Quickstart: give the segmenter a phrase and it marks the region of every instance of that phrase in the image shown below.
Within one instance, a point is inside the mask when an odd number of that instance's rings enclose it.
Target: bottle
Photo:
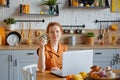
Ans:
[[[99,7],[103,7],[103,0],[99,0]]]
[[[94,6],[97,7],[99,6],[99,1],[97,0],[94,1]]]
[[[72,6],[72,0],[69,0],[69,1],[68,5],[71,6]]]
[[[72,0],[72,6],[77,7],[79,4],[78,0]]]
[[[116,38],[115,33],[112,33],[112,36],[111,39],[112,37],[111,44],[114,45],[116,44]]]
[[[105,32],[104,36],[104,40],[105,44],[109,44],[110,43],[109,39],[110,40],[108,29],[106,29]]]

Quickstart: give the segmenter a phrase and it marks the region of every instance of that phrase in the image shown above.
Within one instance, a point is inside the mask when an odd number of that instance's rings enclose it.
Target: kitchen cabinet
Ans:
[[[24,78],[23,77],[22,68],[26,65],[33,64],[37,63],[37,57],[36,50],[15,50],[14,53],[14,62],[15,60],[14,69],[14,80],[23,80]]]
[[[94,65],[98,65],[102,67],[103,68],[107,66],[111,66],[111,62],[113,58],[113,57],[116,53],[116,49],[94,49],[93,53],[94,51],[93,58],[93,63]]]
[[[0,2],[0,6],[9,7],[10,3],[9,5],[9,0],[1,0]]]
[[[23,78],[23,74],[22,71],[23,66],[31,64],[33,64],[37,63],[37,57],[36,50],[0,50],[0,78],[3,80],[24,80]]]
[[[115,64],[112,66],[116,69],[120,69],[120,49],[116,49],[116,55],[114,55]]]
[[[13,65],[13,60],[12,51],[8,51],[0,50],[0,78],[3,80],[13,80],[13,66],[12,63]]]

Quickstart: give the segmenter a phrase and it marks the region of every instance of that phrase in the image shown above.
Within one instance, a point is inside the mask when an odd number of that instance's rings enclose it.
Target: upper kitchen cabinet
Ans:
[[[71,8],[109,8],[110,6],[109,5],[109,1],[107,0],[68,0],[68,6]]]
[[[33,7],[31,5],[27,4],[20,4],[20,15],[37,15],[50,16],[58,16],[59,14],[59,6],[58,5],[50,6],[44,5],[44,7],[41,6],[33,9]]]
[[[9,7],[9,0],[0,0],[0,6]]]

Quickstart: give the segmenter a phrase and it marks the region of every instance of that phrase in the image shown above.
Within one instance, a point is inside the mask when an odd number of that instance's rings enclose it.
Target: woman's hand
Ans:
[[[39,41],[40,48],[43,48],[44,46],[44,39],[42,37]]]
[[[60,70],[58,67],[53,67],[52,66],[51,71]]]

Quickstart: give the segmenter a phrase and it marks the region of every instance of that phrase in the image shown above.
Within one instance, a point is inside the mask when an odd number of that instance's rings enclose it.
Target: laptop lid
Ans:
[[[93,50],[73,50],[75,51],[70,51],[64,52],[62,58],[63,58],[62,61],[62,71],[58,72],[57,70],[55,73],[53,71],[53,74],[56,74],[56,75],[65,77],[67,75],[72,74],[76,74],[80,72],[89,72],[90,70],[90,68],[93,64]]]

